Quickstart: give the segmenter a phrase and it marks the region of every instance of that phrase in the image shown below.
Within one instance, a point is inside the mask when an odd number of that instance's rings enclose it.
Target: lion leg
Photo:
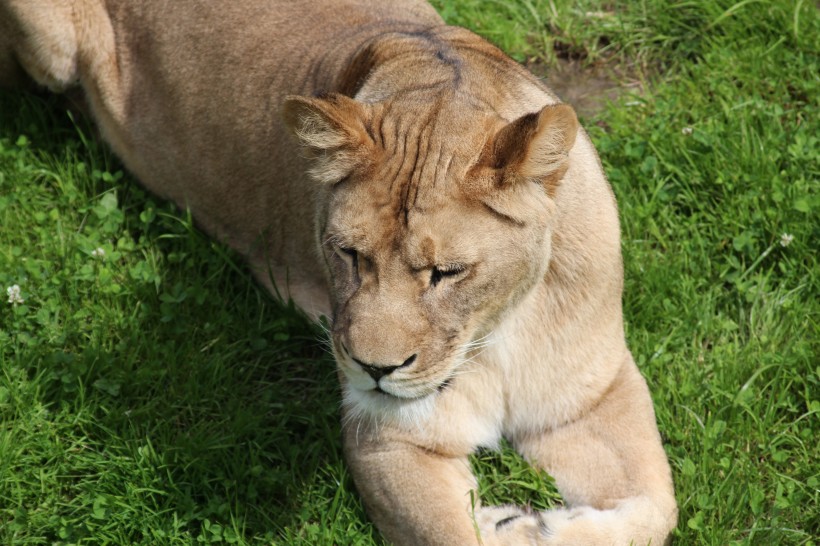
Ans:
[[[499,526],[482,525],[484,534],[493,536],[501,544],[584,545],[663,545],[676,524],[677,512],[669,466],[662,447],[647,387],[630,356],[613,384],[597,405],[581,418],[558,429],[513,439],[518,450],[535,464],[544,468],[553,475],[568,507],[536,514],[523,514],[513,520],[505,513],[495,514],[495,518],[505,518],[506,524]],[[485,509],[484,521],[493,519],[493,509]]]
[[[369,515],[385,538],[395,545],[479,545],[478,533],[472,515],[476,498],[472,493],[476,487],[467,456],[445,456],[417,446],[398,441],[370,441],[356,438],[356,423],[346,427],[345,444],[346,457],[357,488]]]
[[[124,104],[112,24],[102,0],[0,0],[0,85],[15,86],[29,82],[22,74],[27,74],[34,82],[54,92],[63,92],[81,84],[96,108],[97,117],[114,120],[121,124],[124,120]]]
[[[2,57],[3,77],[10,76],[16,71],[11,61],[15,60],[38,83],[58,92],[75,84],[79,80],[78,67],[79,40],[74,22],[72,2],[58,2],[51,0],[0,0],[0,25],[4,31],[1,45],[0,57]]]

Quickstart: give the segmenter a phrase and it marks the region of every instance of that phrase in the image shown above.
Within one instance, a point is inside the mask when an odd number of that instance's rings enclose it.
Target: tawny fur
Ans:
[[[669,467],[661,444],[648,391],[625,344],[621,308],[622,274],[616,206],[595,152],[571,110],[525,70],[468,30],[445,26],[428,4],[413,0],[263,1],[199,2],[192,0],[0,0],[0,83],[20,83],[23,73],[56,92],[80,85],[106,140],[147,188],[191,210],[201,227],[246,255],[262,284],[301,305],[311,315],[332,317],[332,340],[343,384],[345,449],[357,486],[372,518],[387,538],[398,544],[662,544],[675,526],[677,512]],[[530,460],[554,475],[568,507],[534,514],[515,507],[481,507],[466,457],[480,446],[494,447],[505,436]]]

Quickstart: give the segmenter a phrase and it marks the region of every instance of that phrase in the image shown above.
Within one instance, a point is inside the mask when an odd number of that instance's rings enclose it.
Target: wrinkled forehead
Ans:
[[[366,169],[355,172],[332,190],[329,229],[345,237],[349,244],[363,247],[390,246],[394,252],[405,245],[431,254],[431,248],[442,249],[461,224],[467,220],[476,204],[464,191],[463,183],[470,169],[475,163],[494,128],[502,122],[499,117],[472,106],[439,102],[407,104],[400,110],[384,105],[374,106],[368,131],[376,143],[376,151]]]
[[[449,94],[429,101],[420,100],[403,102],[400,108],[394,107],[394,103],[373,106],[368,130],[375,142],[376,151],[368,174],[360,178],[370,194],[379,195],[406,209],[425,206],[434,206],[438,201],[452,198],[470,167],[475,163],[493,131],[502,121],[496,114],[463,101],[455,102]]]
[[[447,204],[437,199],[426,200],[424,206],[414,207],[407,213],[397,208],[392,200],[373,199],[372,195],[362,189],[363,185],[346,191],[340,191],[334,198],[329,219],[328,230],[337,245],[355,248],[369,255],[397,258],[413,269],[423,269],[444,261],[456,261],[464,263],[472,261],[469,250],[476,246],[471,242],[478,232],[486,232],[489,228],[483,225],[487,219],[471,201],[460,199],[450,200]]]

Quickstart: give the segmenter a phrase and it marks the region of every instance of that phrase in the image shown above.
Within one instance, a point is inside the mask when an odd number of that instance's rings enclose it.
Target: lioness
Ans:
[[[152,191],[190,209],[203,229],[247,255],[261,283],[293,300],[314,317],[326,313],[332,320],[332,342],[343,387],[344,444],[354,479],[371,516],[387,539],[399,544],[663,544],[676,524],[676,507],[669,468],[657,430],[648,390],[625,344],[621,308],[622,272],[616,204],[593,148],[570,107],[561,103],[542,83],[487,42],[464,29],[446,26],[431,7],[419,0],[264,1],[128,0],[0,0],[0,78],[11,82],[20,67],[37,82],[57,91],[80,85],[105,138],[131,171]],[[476,486],[466,457],[480,446],[495,446],[503,436],[533,463],[552,473],[568,507],[536,514],[516,507],[482,507],[470,495]]]

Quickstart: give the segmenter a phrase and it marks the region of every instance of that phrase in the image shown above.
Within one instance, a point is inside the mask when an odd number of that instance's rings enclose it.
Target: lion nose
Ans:
[[[397,369],[409,366],[416,360],[417,356],[416,353],[405,360],[401,365],[395,366],[381,366],[379,365],[367,364],[355,358],[352,359],[377,382],[383,377],[390,374]]]

